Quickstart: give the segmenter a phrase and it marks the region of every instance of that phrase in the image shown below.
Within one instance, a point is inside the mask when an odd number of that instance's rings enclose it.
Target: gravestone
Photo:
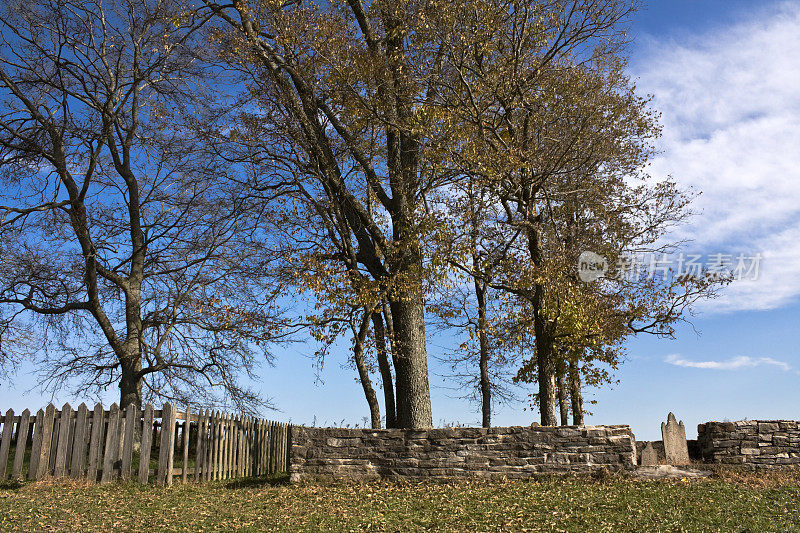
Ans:
[[[653,466],[658,465],[658,456],[657,452],[654,448],[652,442],[648,442],[642,452],[641,457],[641,466]]]
[[[686,438],[685,429],[683,422],[678,423],[673,413],[670,411],[666,424],[662,422],[661,428],[666,458],[666,463],[670,465],[684,465],[690,463]]]

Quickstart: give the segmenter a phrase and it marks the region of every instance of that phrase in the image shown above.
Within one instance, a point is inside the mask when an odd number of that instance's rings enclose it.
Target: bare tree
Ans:
[[[206,400],[251,409],[263,402],[257,393],[240,384],[239,375],[251,375],[268,343],[281,334],[275,297],[280,287],[271,285],[271,266],[263,232],[270,222],[268,213],[249,199],[249,191],[235,180],[226,180],[227,164],[209,151],[193,120],[204,112],[204,102],[213,97],[205,80],[209,73],[194,52],[205,48],[199,32],[205,19],[174,0],[46,1],[4,3],[0,15],[3,42],[0,54],[0,164],[4,186],[0,198],[2,265],[0,272],[1,336],[4,348],[19,325],[35,325],[43,351],[38,364],[45,387],[71,385],[83,392],[119,385],[121,406],[141,405],[143,398],[163,397],[183,402]]]

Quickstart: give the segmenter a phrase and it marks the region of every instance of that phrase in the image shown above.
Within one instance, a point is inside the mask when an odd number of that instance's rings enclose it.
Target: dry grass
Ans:
[[[758,473],[717,468],[712,478],[694,481],[636,481],[615,474],[601,479],[573,476],[540,478],[523,481],[495,482],[466,481],[462,482],[287,484],[285,478],[251,479],[235,482],[179,485],[169,488],[123,484],[96,485],[66,481],[0,485],[0,531],[295,531],[583,531],[800,531],[800,471]]]

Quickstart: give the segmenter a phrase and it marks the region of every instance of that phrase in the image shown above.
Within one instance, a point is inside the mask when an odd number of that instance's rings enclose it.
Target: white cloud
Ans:
[[[746,22],[679,42],[650,40],[631,66],[641,91],[655,95],[654,105],[663,113],[664,134],[659,146],[664,152],[654,160],[650,173],[656,178],[671,176],[681,184],[703,192],[693,206],[701,213],[675,237],[693,239],[692,248],[707,253],[761,252],[764,257],[759,280],[736,282],[727,288],[722,298],[700,306],[704,311],[725,312],[747,309],[771,309],[793,302],[800,296],[800,89],[800,68],[800,3],[785,3],[777,9],[762,11]]]
[[[665,362],[676,366],[694,368],[724,370],[734,370],[744,368],[751,368],[764,365],[775,366],[785,371],[791,370],[791,366],[784,362],[773,359],[768,357],[754,358],[746,356],[739,356],[720,361],[691,361],[683,358],[678,354],[673,354],[665,357]]]

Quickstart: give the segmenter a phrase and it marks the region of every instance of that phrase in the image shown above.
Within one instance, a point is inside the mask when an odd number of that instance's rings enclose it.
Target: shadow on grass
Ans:
[[[2,480],[0,483],[0,490],[17,490],[25,484],[23,482],[16,480]]]
[[[289,485],[289,476],[287,473],[269,474],[268,475],[248,477],[231,481],[225,485],[225,489],[235,489],[252,488],[262,486],[274,486]]]

